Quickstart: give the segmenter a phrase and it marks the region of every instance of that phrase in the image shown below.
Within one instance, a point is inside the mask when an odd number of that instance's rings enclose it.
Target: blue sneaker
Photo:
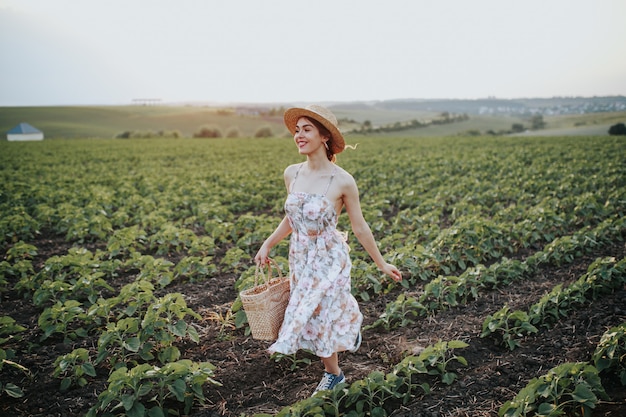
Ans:
[[[325,371],[322,379],[313,393],[314,394],[320,391],[333,389],[337,385],[346,381],[343,371],[340,375],[336,375]]]

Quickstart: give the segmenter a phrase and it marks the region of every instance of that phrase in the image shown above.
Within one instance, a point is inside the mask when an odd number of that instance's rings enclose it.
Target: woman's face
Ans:
[[[299,150],[300,154],[308,155],[317,151],[321,148],[325,154],[324,144],[328,139],[320,135],[319,129],[306,117],[301,117],[296,124],[294,138],[295,143]]]

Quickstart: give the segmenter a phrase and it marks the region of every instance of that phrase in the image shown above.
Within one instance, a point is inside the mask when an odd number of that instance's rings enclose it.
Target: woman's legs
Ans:
[[[320,358],[325,367],[325,371],[332,374],[336,375],[340,375],[341,373],[341,369],[339,368],[338,359],[338,353],[336,352],[329,357],[325,358]]]

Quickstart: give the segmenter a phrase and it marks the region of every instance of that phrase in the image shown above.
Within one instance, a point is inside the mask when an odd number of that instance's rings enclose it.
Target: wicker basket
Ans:
[[[277,263],[270,259],[270,263],[267,266],[267,274],[263,274],[263,266],[257,266],[255,273],[255,282],[254,287],[241,292],[240,297],[251,329],[252,337],[259,340],[274,340],[278,337],[278,333],[282,324],[286,307],[289,301],[290,291],[290,284],[289,279],[283,276]],[[278,277],[272,278],[272,272],[275,268],[278,273]],[[258,283],[260,275],[264,277],[264,282]]]

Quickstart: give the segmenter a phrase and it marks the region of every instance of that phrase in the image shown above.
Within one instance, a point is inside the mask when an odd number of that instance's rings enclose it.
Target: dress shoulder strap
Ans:
[[[326,196],[327,193],[333,180],[336,173],[337,167],[338,166],[335,166],[331,174],[330,178],[323,195]]]
[[[289,192],[292,192],[293,188],[299,173],[300,169],[303,167],[304,163],[301,163],[298,167],[296,173],[295,172],[294,178],[290,186]]]

